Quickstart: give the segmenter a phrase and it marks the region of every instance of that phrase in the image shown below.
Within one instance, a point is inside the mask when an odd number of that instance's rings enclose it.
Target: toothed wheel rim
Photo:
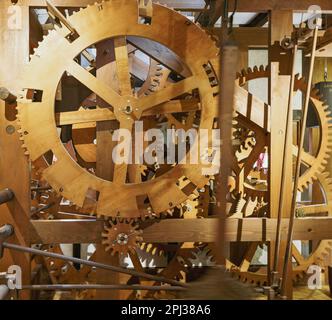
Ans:
[[[292,246],[292,255],[297,265],[293,267],[293,274],[292,272],[293,281],[295,282],[304,277],[309,266],[315,264],[319,265],[323,267],[326,263],[325,259],[332,249],[332,240],[321,240],[308,257],[303,257],[294,244]],[[241,281],[259,285],[263,285],[267,284],[267,274],[266,267],[257,267],[257,271],[249,271],[250,264],[248,261],[242,260],[242,264],[237,265],[230,261],[227,261],[226,266],[231,273]],[[317,174],[317,180],[324,194],[325,200],[325,204],[321,204],[321,211],[330,216],[332,213],[332,180],[327,172],[321,174]],[[301,208],[305,208],[306,213],[316,212],[317,205],[310,205]],[[250,244],[255,250],[260,244],[259,242]],[[250,248],[245,250],[249,253]]]
[[[144,183],[144,188],[139,184],[129,184],[115,185],[111,182],[96,177],[80,167],[68,154],[61,143],[56,130],[53,105],[57,84],[65,70],[75,76],[82,71],[74,61],[75,57],[87,47],[102,40],[113,37],[131,35],[156,40],[174,52],[190,67],[193,77],[193,82],[200,92],[201,98],[201,128],[212,129],[215,109],[204,107],[214,105],[213,90],[210,85],[208,76],[202,67],[217,55],[218,51],[213,41],[197,26],[180,14],[160,5],[154,4],[153,8],[152,25],[139,24],[137,20],[138,10],[137,1],[112,1],[93,5],[72,15],[68,19],[78,32],[79,37],[70,44],[59,32],[52,30],[36,50],[24,72],[24,77],[20,83],[22,88],[27,89],[42,90],[42,102],[36,102],[26,99],[26,91],[22,92],[18,102],[18,121],[23,146],[33,162],[51,149],[58,161],[43,171],[43,176],[53,188],[57,192],[78,206],[83,207],[89,189],[100,194],[96,203],[96,214],[114,217],[122,217],[131,218],[148,216],[169,210],[187,199],[187,195],[178,188],[176,182],[185,175],[198,189],[206,184],[207,177],[202,176],[202,167],[198,165],[178,165],[161,177]],[[136,200],[128,201],[128,197],[135,199],[142,197],[148,198],[150,202],[149,208],[139,206]],[[78,76],[86,77],[86,73]],[[170,32],[161,32],[166,29]]]
[[[326,167],[327,161],[330,157],[332,146],[332,130],[330,113],[326,104],[320,100],[320,96],[317,94],[317,90],[311,90],[311,101],[318,119],[321,130],[320,135],[320,140],[319,149],[315,155],[304,153],[302,164],[310,167],[299,177],[299,186],[298,188],[301,192],[305,189],[317,179],[317,175],[322,173]],[[237,82],[241,87],[250,81],[262,78],[268,78],[269,74],[268,67],[261,66],[259,67],[255,66],[254,68],[249,68],[237,74]],[[306,83],[304,79],[296,76],[294,87],[294,91],[300,91],[305,92],[306,88]],[[246,188],[246,192],[255,195],[255,189]],[[293,155],[297,155],[297,147],[293,145]],[[262,196],[262,192],[258,192],[257,196]]]

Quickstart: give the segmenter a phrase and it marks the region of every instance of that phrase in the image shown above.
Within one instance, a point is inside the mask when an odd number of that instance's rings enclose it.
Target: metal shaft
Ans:
[[[53,189],[49,186],[44,186],[42,187],[31,187],[31,191],[45,191]]]
[[[12,225],[7,224],[5,225],[0,227],[0,260],[3,256],[3,249],[4,249],[3,245],[4,241],[14,233],[14,229]]]
[[[35,209],[31,211],[31,214],[36,214],[40,212],[48,209],[52,207],[52,205],[53,207],[55,203],[53,202],[50,203],[46,205]]]
[[[17,98],[16,96],[11,93],[10,93],[8,89],[3,87],[0,87],[0,99],[1,99],[8,103],[12,103],[16,102]]]
[[[164,291],[182,291],[187,290],[183,287],[175,286],[157,286],[135,285],[114,285],[92,284],[60,284],[50,285],[23,285],[21,290],[41,290],[50,291],[61,290],[65,291],[70,290],[140,290],[159,291],[163,290]]]
[[[5,189],[0,191],[0,204],[3,204],[8,202],[14,198],[14,192],[11,190],[7,188]]]
[[[4,300],[5,299],[9,292],[9,288],[5,285],[0,285],[0,300]]]
[[[159,276],[152,275],[145,273],[120,267],[113,266],[105,264],[87,260],[71,257],[66,256],[59,254],[22,246],[10,243],[3,242],[3,247],[9,249],[17,251],[24,252],[32,254],[44,256],[56,259],[60,259],[65,261],[69,261],[75,263],[89,266],[126,274],[151,280],[158,282],[184,287],[188,286],[178,281]]]
[[[318,27],[317,25],[314,30],[310,64],[309,75],[303,111],[303,116],[302,120],[300,136],[300,140],[298,146],[298,152],[296,161],[296,165],[294,181],[290,217],[288,229],[287,242],[283,267],[283,271],[281,287],[281,292],[282,296],[285,296],[287,284],[288,276],[288,265],[291,254],[292,242],[293,238],[293,234],[295,215],[296,209],[295,211],[298,184],[300,172],[302,152],[304,141],[306,125],[308,111],[311,91],[313,71],[315,59],[315,55],[317,43]]]
[[[1,226],[0,229],[0,243],[1,241],[1,240],[5,240],[6,239],[13,234],[14,229],[13,229],[12,225],[8,224]]]

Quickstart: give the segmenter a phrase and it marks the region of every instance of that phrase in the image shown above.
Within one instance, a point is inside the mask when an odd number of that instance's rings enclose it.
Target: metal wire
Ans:
[[[121,284],[117,285],[93,284],[51,284],[47,284],[45,285],[23,285],[20,290],[24,290],[47,291],[55,291],[60,290],[58,291],[79,290],[140,290],[159,291],[163,290],[164,291],[183,291],[187,289],[177,286],[157,286],[135,285],[127,285]]]
[[[113,266],[88,260],[81,259],[73,257],[70,257],[55,253],[49,252],[27,247],[22,246],[10,243],[3,242],[2,246],[5,248],[17,251],[24,252],[32,254],[44,256],[56,259],[60,259],[65,261],[69,261],[75,263],[89,266],[126,274],[151,280],[158,282],[184,287],[187,287],[187,285],[178,281],[170,279],[160,276],[151,275],[146,273],[115,266]]]
[[[309,73],[307,88],[303,110],[302,122],[301,127],[300,140],[298,146],[298,151],[297,155],[294,181],[290,216],[288,230],[286,250],[284,259],[282,280],[281,287],[281,292],[282,296],[286,296],[287,282],[289,274],[288,269],[288,264],[291,257],[291,251],[293,238],[294,222],[296,210],[296,202],[298,183],[300,172],[301,164],[301,160],[304,142],[305,132],[308,110],[309,106],[311,89],[312,81],[312,76],[314,65],[317,42],[318,26],[314,28],[313,41],[311,52],[311,57]]]

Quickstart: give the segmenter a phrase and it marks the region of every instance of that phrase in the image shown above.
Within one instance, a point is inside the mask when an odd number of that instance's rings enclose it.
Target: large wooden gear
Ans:
[[[112,164],[104,171],[113,171],[107,179],[100,171],[110,153],[101,160],[102,145],[112,150],[117,143],[110,143],[117,129],[128,129],[134,138],[135,121],[143,121],[143,134],[149,129],[204,129],[217,129],[222,120],[224,101],[220,103],[220,92],[225,80],[220,78],[222,61],[216,35],[212,36],[198,24],[166,6],[143,0],[112,0],[93,4],[60,18],[56,8],[48,4],[52,26],[34,51],[17,82],[20,90],[15,103],[17,110],[17,142],[22,144],[31,180],[31,211],[28,219],[39,231],[44,222],[56,222],[77,233],[64,242],[52,234],[52,226],[38,238],[36,232],[32,236],[34,242],[27,241],[24,245],[50,253],[67,255],[66,247],[59,243],[73,243],[72,257],[124,269],[107,278],[101,265],[93,267],[53,256],[33,255],[29,261],[33,270],[39,272],[38,285],[82,285],[121,284],[129,290],[114,289],[120,299],[170,299],[179,297],[168,284],[181,286],[204,275],[206,268],[224,266],[234,278],[253,285],[268,286],[271,275],[281,276],[280,270],[272,270],[273,259],[280,253],[280,268],[284,252],[284,238],[276,255],[272,247],[277,231],[271,230],[279,217],[270,213],[277,208],[276,198],[272,201],[272,168],[276,179],[278,166],[264,160],[284,143],[274,147],[271,142],[279,135],[283,137],[283,124],[271,117],[279,102],[285,112],[287,94],[268,104],[250,93],[247,87],[251,80],[267,78],[281,86],[282,77],[291,77],[283,69],[288,62],[282,58],[268,61],[271,69],[263,66],[245,69],[238,73],[234,84],[232,130],[232,150],[226,163],[232,162],[226,187],[225,238],[230,238],[228,260],[220,260],[220,246],[207,233],[218,234],[210,222],[218,224],[220,197],[218,186],[219,177],[202,173],[212,164],[192,164],[187,149],[186,164],[172,163],[156,163]],[[332,149],[332,128],[330,112],[316,90],[310,92],[310,107],[317,122],[315,130],[307,129],[310,142],[306,144],[301,157],[301,167],[297,191],[296,222],[299,226],[308,217],[317,226],[315,218],[332,216],[332,182],[327,167]],[[309,230],[299,229],[309,240],[290,241],[292,270],[288,284],[303,279],[312,264],[327,267],[326,258],[332,251],[332,241],[326,237],[308,236]],[[298,154],[299,124],[294,122],[292,143],[285,138],[285,150],[292,151],[293,157],[283,158],[288,167],[284,180],[288,188],[292,181],[291,168]],[[79,96],[71,106],[61,104],[63,88],[72,94],[72,88],[67,88],[69,78],[78,84]],[[68,289],[68,299],[93,299],[100,296],[97,289]],[[295,76],[294,92],[306,92],[307,86],[303,77]],[[100,230],[92,237],[80,235],[81,228]],[[109,141],[97,144],[102,130],[107,131]],[[171,242],[166,240],[177,224],[187,227],[175,232]],[[259,253],[272,254],[269,261],[259,262]],[[161,224],[167,231],[160,240],[158,231]],[[290,215],[285,211],[280,219],[283,226]],[[288,232],[281,229],[282,238]],[[135,289],[140,284],[147,289]],[[144,141],[144,149],[151,143]],[[203,226],[206,233],[197,230]],[[313,188],[316,193],[310,199]],[[261,222],[265,229],[260,232]],[[290,51],[283,54],[291,56]]]
[[[57,161],[43,171],[43,176],[56,191],[79,206],[83,206],[89,189],[97,193],[96,208],[97,215],[131,218],[148,216],[168,210],[185,201],[188,195],[177,187],[178,180],[185,176],[192,185],[192,189],[204,187],[207,178],[202,178],[200,165],[178,165],[157,179],[137,184],[126,183],[126,166],[115,166],[113,182],[103,180],[82,169],[66,152],[57,134],[54,113],[54,102],[55,92],[62,75],[65,70],[75,77],[114,108],[107,110],[108,116],[102,120],[117,119],[120,123],[120,128],[131,128],[134,120],[141,119],[146,111],[153,112],[154,107],[195,89],[199,89],[201,116],[200,128],[212,128],[215,109],[207,106],[214,105],[213,89],[203,66],[217,56],[217,49],[213,41],[197,26],[189,22],[185,17],[163,6],[153,5],[152,25],[139,24],[137,20],[138,8],[136,1],[121,2],[113,1],[93,6],[74,14],[69,18],[79,37],[72,42],[68,41],[61,33],[64,27],[59,31],[51,31],[36,50],[25,72],[25,76],[21,83],[21,87],[26,89],[18,103],[18,117],[24,146],[33,162],[49,151],[52,152]],[[160,91],[143,97],[135,97],[127,85],[127,91],[121,95],[106,86],[77,63],[75,59],[84,49],[104,39],[115,37],[124,37],[129,35],[157,40],[171,50],[191,67],[192,76],[171,85]],[[42,100],[37,102],[26,96],[31,90],[42,92]],[[119,72],[126,82],[129,77],[128,70],[121,69],[121,62],[118,60]],[[133,113],[128,117],[124,110],[128,104],[128,100]],[[175,30],[162,36],[159,30]],[[110,21],[118,21],[116,29],[110,25]],[[55,70],[50,78],[49,69]],[[137,200],[127,202],[128,197]],[[185,30],[180,33],[176,30],[182,30],[185,25]],[[122,55],[118,59],[126,59]],[[38,73],[38,78],[33,75]],[[102,112],[106,110],[96,109]],[[200,44],[197,48],[198,39]]]
[[[265,152],[266,145],[264,134],[260,134],[260,129],[254,126],[241,115],[237,118],[241,131],[243,127],[247,132],[235,154],[234,169],[235,174],[242,173],[241,179],[235,178],[236,184],[234,188],[236,205],[230,210],[229,217],[262,217],[267,216],[267,177],[262,170],[254,171],[252,161],[256,162],[260,153]],[[311,92],[311,104],[317,117],[319,129],[319,141],[318,146],[312,153],[304,152],[303,158],[304,169],[301,173],[299,181],[298,191],[302,192],[314,183],[318,185],[322,193],[323,203],[303,205],[299,204],[297,209],[304,216],[327,215],[331,214],[332,195],[331,180],[324,170],[331,151],[331,140],[332,130],[330,122],[330,112],[315,90]],[[235,263],[228,261],[227,268],[243,281],[260,285],[267,284],[268,279],[266,266],[252,266],[251,262],[258,250],[263,244],[254,242],[249,244],[239,261]],[[305,256],[299,251],[294,243],[292,247],[293,263],[293,281],[303,277],[309,266],[313,264],[324,265],[324,259],[331,249],[331,241],[324,240],[313,246],[309,255]],[[239,72],[237,81],[240,86],[245,85],[248,81],[268,77],[268,68],[261,66]],[[294,91],[305,91],[306,85],[305,80],[296,76]],[[296,141],[293,141],[293,155],[297,152]],[[249,183],[252,176],[254,183]],[[255,147],[259,147],[256,153]]]
[[[211,79],[212,68],[210,62],[215,70],[220,69],[216,60],[217,50],[213,41],[198,27],[188,22],[185,18],[162,6],[153,5],[152,25],[142,25],[133,20],[129,31],[121,22],[116,30],[109,28],[105,20],[110,15],[120,15],[124,12],[137,13],[137,3],[131,2],[121,5],[115,1],[98,6],[92,6],[75,14],[69,18],[79,36],[73,43],[64,38],[61,30],[51,32],[40,45],[33,56],[28,69],[32,70],[36,68],[41,71],[39,78],[43,78],[42,64],[53,65],[56,71],[46,84],[31,77],[23,80],[22,87],[42,91],[44,95],[39,103],[25,98],[29,92],[24,91],[18,107],[22,138],[32,160],[36,160],[50,149],[57,160],[43,171],[43,176],[56,191],[77,205],[84,206],[87,190],[96,190],[99,194],[96,206],[96,215],[130,218],[150,216],[164,212],[189,201],[188,194],[182,193],[178,186],[183,175],[194,185],[191,192],[206,186],[207,180],[201,176],[199,169],[190,170],[178,165],[173,169],[168,168],[151,181],[129,184],[125,174],[114,173],[115,177],[121,176],[121,180],[115,179],[111,182],[99,179],[78,166],[72,158],[63,149],[62,144],[55,132],[53,101],[54,91],[64,70],[69,72],[107,102],[109,116],[103,116],[102,120],[117,119],[121,127],[130,128],[134,120],[144,119],[144,109],[147,103],[150,107],[149,116],[154,115],[152,107],[161,104],[198,88],[200,96],[200,128],[212,128],[217,105],[214,86],[218,83],[216,78]],[[129,79],[129,70],[122,66],[123,60],[128,58],[126,50],[122,56],[115,56],[118,75],[124,82],[118,92],[112,89],[107,93],[106,87],[73,60],[80,52],[103,39],[115,37],[119,40],[132,35],[147,37],[152,40],[158,40],[185,61],[194,75],[176,83],[166,83],[169,72],[162,69],[158,63],[151,61],[149,74],[138,94],[133,94]],[[240,164],[240,170],[235,163],[234,172],[242,174],[242,178],[235,177],[235,189],[240,198],[236,198],[235,212],[230,212],[231,217],[241,215],[245,207],[245,216],[258,212],[257,205],[264,206],[267,190],[263,187],[250,184],[247,178],[253,175],[256,182],[258,174],[251,169],[259,154],[263,152],[267,146],[263,128],[259,128],[240,113],[237,119],[238,126],[234,134],[235,139],[240,139],[240,144],[237,148],[237,158]],[[313,92],[312,100],[322,128],[320,144],[316,156],[305,154],[304,163],[308,168],[301,176],[299,191],[319,177],[323,170],[331,148],[331,135],[327,111]],[[173,29],[185,25],[191,28],[186,31],[187,51],[183,52],[181,38],[174,41],[171,34],[161,40],[158,31],[162,28],[169,28],[170,21],[159,17],[172,13],[176,16],[172,23]],[[268,69],[262,67],[239,74],[238,85],[242,86],[251,80],[268,76]],[[190,128],[193,123],[194,109],[188,114],[185,126],[167,110],[166,115],[169,127]],[[77,150],[81,158],[80,151],[86,159],[96,151],[93,142],[94,133],[82,149]],[[95,122],[88,122],[87,118],[84,123],[73,126],[73,140],[79,140],[79,129],[95,128]],[[55,65],[59,57],[45,54],[52,47],[55,53],[60,46],[66,54],[61,64]],[[134,111],[132,116],[128,117],[121,111],[125,106],[124,99],[130,102],[131,107]],[[143,198],[149,199],[150,208],[142,207],[134,201],[125,200]],[[194,40],[203,36],[202,46],[205,55],[195,49]],[[154,253],[161,254],[161,247],[146,244],[142,247]],[[37,112],[43,119],[44,126],[37,126],[34,116]],[[171,180],[174,184],[168,194],[161,196],[158,190],[164,190],[165,182],[168,188],[172,185]],[[305,90],[305,83],[300,79],[296,79],[297,90]],[[85,29],[82,20],[86,24],[87,19],[92,29],[101,29],[96,33]],[[240,277],[248,279],[251,273],[246,272],[240,267]],[[259,276],[257,272],[252,278],[266,279],[266,274]],[[327,242],[323,242],[317,251],[323,251]],[[309,264],[301,261],[301,272]],[[255,252],[250,246],[249,250],[252,256]],[[91,162],[95,162],[95,156],[90,156]],[[129,249],[124,245],[124,253]],[[121,171],[127,168],[115,168]],[[95,15],[100,18],[96,22]],[[48,139],[40,139],[43,135]],[[66,172],[65,178],[61,172]],[[294,146],[294,153],[298,149]]]

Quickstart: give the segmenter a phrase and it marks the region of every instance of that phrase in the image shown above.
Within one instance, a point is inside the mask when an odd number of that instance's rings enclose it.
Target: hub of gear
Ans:
[[[130,252],[135,253],[135,249],[139,247],[139,245],[142,241],[142,230],[140,230],[138,225],[133,222],[126,222],[118,219],[114,221],[110,221],[110,226],[106,226],[102,235],[103,238],[102,243],[104,245],[106,252],[110,251],[112,255],[118,254],[123,256],[128,254]]]

